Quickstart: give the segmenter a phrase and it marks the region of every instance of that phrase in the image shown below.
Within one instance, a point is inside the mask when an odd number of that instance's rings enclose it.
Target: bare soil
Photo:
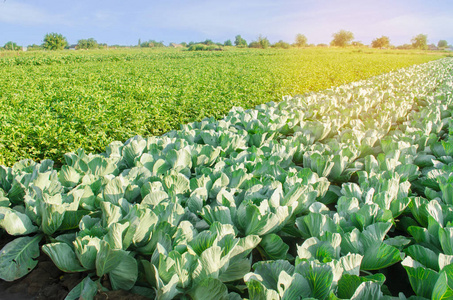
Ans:
[[[85,273],[65,273],[57,268],[48,256],[42,253],[38,260],[38,264],[32,272],[22,278],[12,282],[7,282],[0,279],[0,300],[61,300],[65,298],[69,292],[88,275]],[[124,300],[128,299],[137,300],[149,299],[145,297],[124,291],[110,291],[98,293],[95,297],[95,300],[105,300],[107,299]],[[0,249],[14,238],[6,235],[0,236]]]
[[[30,273],[24,277],[13,282],[0,281],[0,300],[13,299],[17,299],[21,300],[30,299],[55,300],[64,299],[71,289],[84,279],[84,274],[78,273],[65,273],[58,269],[46,255],[42,254],[39,258],[39,262],[36,268]]]

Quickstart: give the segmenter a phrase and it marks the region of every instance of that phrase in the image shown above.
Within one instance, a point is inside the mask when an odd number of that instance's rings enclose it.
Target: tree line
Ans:
[[[287,49],[293,47],[305,47],[310,46],[327,47],[327,44],[309,44],[305,35],[301,34],[297,34],[293,43],[291,44],[282,40],[272,44],[267,38],[261,35],[256,39],[249,43],[239,35],[235,36],[234,43],[229,39],[222,43],[216,43],[209,39],[199,42],[191,42],[187,43],[183,42],[178,44],[170,43],[170,46],[177,47],[185,47],[189,50],[219,50],[226,46],[233,46],[245,48],[258,48],[265,49],[270,47]],[[418,34],[411,39],[411,43],[402,45],[396,47],[391,45],[389,36],[382,36],[373,40],[370,46],[374,48],[420,49],[424,50],[429,49],[444,49],[449,47],[447,40],[440,40],[437,45],[432,44],[428,45],[428,38],[426,34]],[[43,44],[39,45],[34,44],[27,47],[28,50],[60,50],[70,48],[67,39],[62,34],[56,33],[47,33],[43,40]],[[351,31],[341,30],[332,35],[332,39],[330,46],[338,47],[359,46],[367,46],[359,41],[354,41],[354,35]],[[85,49],[85,50],[92,49],[106,48],[108,44],[100,44],[93,38],[79,40],[73,47],[78,50]],[[147,48],[153,48],[166,47],[163,41],[148,40],[142,43],[140,38],[136,47]],[[15,51],[22,50],[22,47],[17,45],[15,42],[9,41],[4,45],[2,49]]]
[[[44,36],[43,43],[39,45],[35,44],[29,45],[27,46],[27,50],[31,51],[36,50],[59,50],[68,49],[70,46],[66,38],[62,34],[56,33],[49,33]],[[75,49],[86,49],[84,50],[104,48],[108,45],[99,43],[93,38],[79,40],[75,46]],[[18,51],[23,49],[23,46],[18,46],[15,42],[9,41],[4,45],[3,50],[13,50]]]

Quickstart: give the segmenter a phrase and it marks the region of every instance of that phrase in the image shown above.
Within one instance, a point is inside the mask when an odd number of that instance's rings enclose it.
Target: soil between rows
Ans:
[[[47,255],[42,252],[38,259],[38,263],[34,270],[22,278],[12,282],[7,282],[0,279],[0,300],[63,300],[71,290],[86,277],[86,273],[66,273],[58,269]],[[398,292],[403,292],[407,296],[414,295],[405,271],[401,264],[398,263],[384,270],[380,270],[386,277],[385,285],[387,285],[389,292],[394,296],[398,296]],[[120,300],[147,300],[147,297],[120,290],[115,291],[100,292],[95,296],[94,300],[105,300],[109,299]],[[0,250],[9,242],[15,238],[7,235],[0,237]],[[108,282],[102,285],[108,286]]]
[[[0,300],[63,300],[72,289],[86,277],[86,273],[66,273],[58,269],[47,255],[42,252],[38,259],[38,264],[30,273],[22,278],[12,282],[7,282],[0,279]],[[100,292],[95,296],[94,300],[104,300],[108,299],[121,300],[131,299],[132,300],[140,300],[149,299],[145,297],[120,290],[118,291]],[[5,235],[0,237],[0,250],[7,244],[15,238]]]

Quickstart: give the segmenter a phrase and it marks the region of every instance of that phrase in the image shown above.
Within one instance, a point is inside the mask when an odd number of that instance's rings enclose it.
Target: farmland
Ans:
[[[311,91],[317,91],[349,82],[356,81],[404,67],[437,59],[442,56],[411,52],[362,50],[358,49],[320,49],[260,50],[242,49],[217,52],[193,52],[173,50],[132,50],[44,53],[24,53],[0,58],[0,164],[11,166],[20,159],[30,158],[36,161],[49,158],[61,166],[64,154],[82,148],[89,152],[102,152],[109,143],[116,140],[123,141],[137,134],[144,136],[160,135],[187,123],[201,120],[206,117],[222,118],[234,106],[252,108],[259,104],[282,100],[282,96],[302,94]]]
[[[33,273],[38,264],[37,258],[44,254],[62,272],[79,274],[78,284],[70,288],[66,299],[91,299],[97,294],[117,290],[159,299],[306,299],[405,299],[413,294],[420,299],[447,299],[453,294],[453,172],[453,59],[446,58],[385,73],[403,62],[410,65],[434,58],[416,54],[372,53],[331,50],[312,52],[289,51],[245,51],[214,53],[146,52],[66,54],[4,58],[4,69],[23,71],[23,83],[30,79],[27,74],[34,71],[35,89],[47,97],[45,102],[25,101],[26,84],[17,89],[16,116],[2,119],[29,130],[43,122],[33,137],[80,140],[93,143],[93,147],[66,153],[63,162],[22,160],[10,167],[0,166],[0,236],[9,242],[0,251],[0,279],[12,282]],[[323,63],[325,78],[311,81],[315,91],[273,102],[283,94],[297,93],[303,86],[292,85],[289,77],[304,74],[293,68],[303,57],[305,69],[313,71]],[[212,78],[217,78],[217,88],[256,81],[227,104],[236,108],[224,108],[217,100],[223,95],[214,89]],[[150,127],[144,132],[155,136],[136,135],[134,126],[144,126],[149,120],[150,98],[161,100],[155,102],[163,128]],[[167,92],[146,90],[143,70],[152,59],[151,66],[159,65],[147,79],[167,88]],[[216,116],[203,119],[190,97],[184,100],[184,89],[194,97],[199,94],[207,116]],[[236,78],[217,64],[219,59],[244,74]],[[109,143],[110,134],[122,133],[126,130],[127,138]],[[171,62],[194,66],[177,74]],[[201,60],[209,63],[209,73],[189,73],[198,68],[206,69]],[[107,92],[114,86],[123,103]],[[96,140],[108,143],[100,152],[94,144]],[[256,103],[248,98],[246,90],[261,98]],[[181,97],[172,96],[172,83],[179,89]],[[5,75],[9,83],[5,88],[21,84]],[[273,73],[256,75],[258,67]],[[191,85],[183,83],[183,74],[192,79]],[[172,122],[179,122],[179,129],[161,133],[174,127]],[[53,80],[37,81],[44,73]],[[335,65],[342,60],[350,68]],[[212,87],[196,94],[205,85]],[[171,105],[193,110],[177,110]],[[158,96],[144,98],[147,92]],[[238,61],[249,61],[244,68]],[[12,133],[18,142],[20,133]],[[27,123],[19,118],[28,115]]]

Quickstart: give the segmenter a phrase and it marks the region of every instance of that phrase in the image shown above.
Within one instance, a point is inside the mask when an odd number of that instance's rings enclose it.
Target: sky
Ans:
[[[383,36],[388,36],[392,45],[408,44],[414,36],[425,33],[428,37],[428,43],[436,43],[442,39],[453,45],[453,1],[449,0],[315,0],[168,0],[160,1],[116,0],[0,0],[0,47],[10,40],[20,45],[41,44],[46,33],[55,32],[64,35],[70,44],[76,44],[79,39],[95,38],[99,43],[126,45],[137,45],[139,38],[143,42],[149,40],[163,41],[166,45],[172,42],[196,42],[208,39],[222,43],[229,39],[233,41],[236,35],[240,35],[248,42],[257,39],[259,35],[266,37],[273,43],[282,40],[293,44],[297,33],[304,34],[311,44],[328,43],[332,40],[332,34],[342,29],[353,32],[355,40],[369,45],[373,39]]]

